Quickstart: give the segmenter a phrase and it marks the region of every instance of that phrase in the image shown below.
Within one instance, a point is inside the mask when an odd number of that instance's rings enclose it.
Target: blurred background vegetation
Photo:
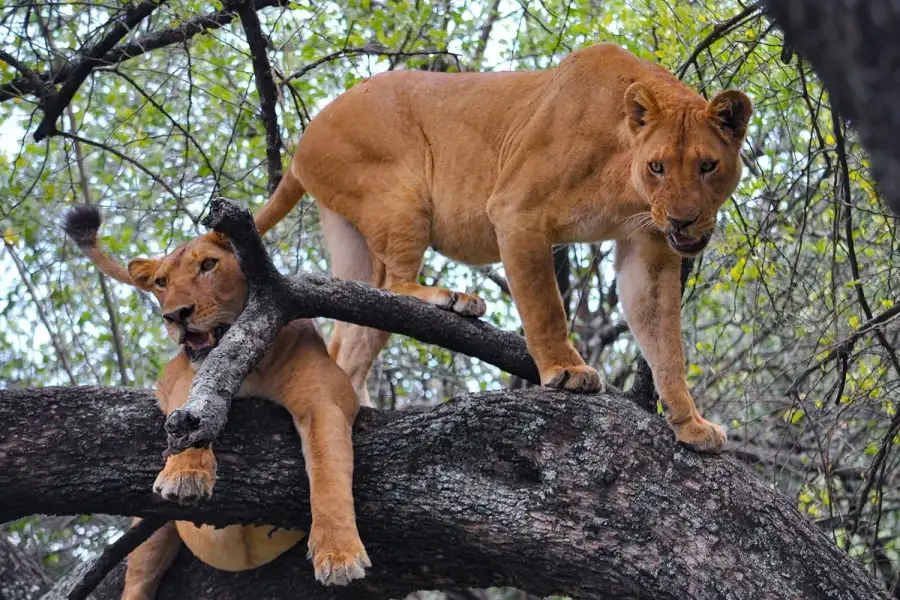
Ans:
[[[704,415],[729,427],[729,451],[795,500],[798,506],[896,593],[900,574],[898,469],[900,364],[896,354],[900,331],[894,319],[874,333],[867,322],[896,314],[900,293],[897,222],[880,200],[866,158],[852,132],[843,129],[814,73],[785,48],[779,34],[755,5],[725,0],[509,0],[292,2],[259,10],[279,91],[278,113],[286,161],[310,118],[335,96],[367,76],[390,69],[469,70],[539,69],[551,67],[572,50],[599,41],[615,42],[670,69],[707,96],[726,88],[742,88],[756,105],[743,155],[746,176],[720,214],[718,232],[688,281],[683,314],[689,378]],[[92,72],[61,120],[60,129],[74,135],[35,143],[30,136],[41,116],[32,96],[1,97],[0,127],[0,386],[111,385],[150,387],[175,349],[164,335],[157,309],[147,296],[115,282],[105,282],[60,231],[61,217],[70,206],[90,199],[106,213],[101,242],[119,259],[161,254],[204,230],[198,223],[213,196],[224,195],[256,209],[266,200],[265,132],[245,37],[237,19],[228,25]],[[556,253],[556,264],[577,345],[587,360],[619,387],[629,387],[638,353],[617,304],[611,243],[566,247]],[[395,335],[373,370],[369,392],[380,407],[400,409],[438,403],[460,393],[522,385],[510,377],[474,360]],[[117,1],[8,1],[0,7],[0,48],[39,72],[53,70],[102,34],[123,5]],[[0,536],[39,560],[54,578],[97,552],[127,525],[120,517],[37,518],[0,525]],[[500,266],[473,269],[429,253],[422,281],[477,291],[488,303],[488,319],[506,330],[520,327]],[[307,198],[266,240],[284,272],[327,272],[315,205]],[[180,1],[159,8],[127,39],[136,39],[225,10],[220,2]],[[0,60],[0,86],[19,74]],[[515,598],[517,592],[497,591],[469,597]]]

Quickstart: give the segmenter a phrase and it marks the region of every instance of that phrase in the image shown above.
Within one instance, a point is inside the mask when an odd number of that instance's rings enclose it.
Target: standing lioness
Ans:
[[[486,306],[478,297],[415,283],[428,245],[452,258],[472,265],[502,261],[543,385],[591,393],[603,388],[599,372],[586,365],[568,339],[567,325],[552,266],[552,244],[616,240],[620,293],[629,325],[652,369],[656,385],[678,439],[704,451],[720,451],[726,437],[722,428],[701,418],[687,388],[680,327],[679,256],[694,256],[706,246],[715,226],[716,212],[736,188],[742,169],[739,154],[751,112],[751,101],[740,91],[725,91],[708,102],[663,69],[613,45],[599,44],[573,53],[556,68],[538,72],[441,74],[417,71],[391,72],[370,78],[337,98],[308,125],[286,177],[256,219],[261,233],[278,223],[306,190],[317,200],[335,277],[361,280],[471,316],[482,316]],[[351,378],[363,402],[368,402],[365,378],[388,333],[340,323],[328,349]]]

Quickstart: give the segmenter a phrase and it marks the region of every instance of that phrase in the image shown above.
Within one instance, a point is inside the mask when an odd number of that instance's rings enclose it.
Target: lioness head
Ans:
[[[625,111],[633,137],[631,175],[632,185],[649,204],[653,224],[665,235],[670,246],[681,255],[694,256],[705,248],[715,228],[717,210],[730,196],[739,182],[742,171],[740,152],[752,110],[751,101],[744,93],[732,90],[720,93],[708,103],[698,96],[694,99],[684,94],[655,94],[645,83],[635,82],[625,91]]]
[[[94,206],[79,206],[67,214],[65,229],[86,255],[105,273],[123,282],[152,293],[158,300],[169,337],[184,348],[189,358],[194,361],[206,356],[219,342],[227,329],[236,321],[247,301],[248,287],[229,242],[217,233],[207,234],[181,245],[164,257],[157,259],[138,258],[130,261],[126,269],[111,259],[97,247],[97,234],[101,221],[99,212]]]

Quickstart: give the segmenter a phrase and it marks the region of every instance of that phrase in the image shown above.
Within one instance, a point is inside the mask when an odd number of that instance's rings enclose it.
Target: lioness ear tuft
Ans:
[[[709,102],[707,109],[707,114],[714,124],[726,137],[731,142],[742,143],[747,130],[749,119],[752,113],[752,103],[745,93],[735,90],[729,90],[720,93]]]
[[[158,260],[152,259],[138,258],[130,261],[127,268],[130,276],[135,286],[146,291],[152,290],[154,286],[153,281],[154,276],[160,264]]]
[[[628,87],[624,96],[624,109],[632,133],[636,133],[643,127],[658,113],[659,109],[658,105],[650,89],[644,84],[640,82],[635,82]]]

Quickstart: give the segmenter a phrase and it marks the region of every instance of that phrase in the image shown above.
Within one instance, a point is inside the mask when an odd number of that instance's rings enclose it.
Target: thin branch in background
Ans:
[[[462,70],[459,61],[459,56],[455,53],[444,50],[398,51],[389,50],[373,43],[360,48],[345,48],[327,55],[308,64],[284,78],[281,86],[294,79],[300,78],[321,65],[347,56],[364,55],[395,57],[431,56],[440,55],[452,57],[456,64],[457,70]]]
[[[124,353],[124,347],[116,313],[116,308],[104,274],[98,270],[97,274],[108,319],[121,385],[128,385],[128,379]],[[86,161],[80,141],[73,141],[78,170],[83,203],[89,205],[93,204]],[[69,119],[69,127],[72,133],[77,132],[76,121],[71,103],[65,108]]]
[[[278,91],[272,75],[272,68],[268,59],[266,38],[263,34],[259,18],[251,0],[244,0],[237,9],[251,54],[251,59],[266,135],[266,152],[268,172],[268,191],[271,196],[283,176],[281,153],[282,142],[279,129],[276,109],[278,96]]]
[[[222,28],[232,22],[237,16],[234,8],[227,8],[223,10],[196,17],[174,27],[142,36],[112,49],[104,55],[99,62],[104,65],[115,65],[164,47],[185,42],[197,35]],[[41,85],[36,88],[37,83],[24,76],[0,85],[0,103],[29,93],[40,97],[45,85],[59,83],[67,79],[74,71],[75,65],[69,62],[55,72],[45,72],[38,75]],[[287,0],[255,0],[254,5],[257,11],[267,7],[285,5]]]
[[[33,283],[32,283],[25,266],[12,244],[4,237],[3,240],[6,250],[10,255],[17,271],[19,275],[26,287],[31,297],[40,320],[47,331],[58,359],[73,386],[77,385],[77,381],[70,367],[67,355],[64,347],[62,341],[51,326],[39,294]]]
[[[154,173],[140,162],[128,156],[116,149],[104,143],[88,139],[73,133],[58,130],[52,133],[55,136],[61,137],[96,147],[110,153],[124,161],[134,166],[147,175],[166,190],[174,199],[179,209],[184,212],[195,225],[199,225],[199,218],[194,215],[184,204],[183,198],[167,183],[160,177]]]
[[[112,569],[128,556],[132,551],[149,538],[169,521],[163,517],[146,517],[132,527],[115,542],[105,548],[102,553],[93,563],[81,581],[68,595],[67,600],[85,600],[90,594],[103,580]]]
[[[717,41],[753,17],[761,15],[761,2],[756,2],[749,5],[736,15],[714,26],[712,32],[697,45],[689,56],[682,65],[677,68],[675,72],[679,79],[683,79],[686,74],[688,69],[692,63],[696,65],[699,55]]]
[[[474,52],[472,62],[475,69],[479,68],[482,62],[492,32],[493,26],[499,16],[499,10],[500,0],[494,0],[487,13],[485,21],[481,28],[479,39]]]

